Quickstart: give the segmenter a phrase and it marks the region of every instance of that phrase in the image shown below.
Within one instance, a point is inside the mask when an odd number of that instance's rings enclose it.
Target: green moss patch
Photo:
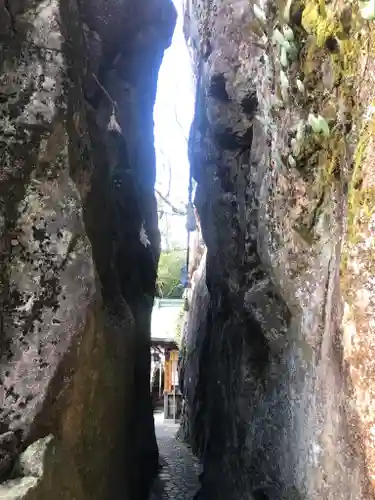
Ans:
[[[363,170],[363,164],[365,161],[369,145],[371,138],[375,136],[375,118],[364,126],[359,138],[355,152],[354,167],[348,194],[348,240],[349,244],[355,244],[358,239],[361,226],[364,222],[369,220],[375,211],[375,187],[366,187],[363,182],[364,173]]]

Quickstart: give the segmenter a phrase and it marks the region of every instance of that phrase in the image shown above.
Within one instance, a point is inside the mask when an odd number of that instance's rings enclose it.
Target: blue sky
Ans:
[[[187,154],[187,139],[194,110],[194,87],[189,53],[184,38],[182,28],[182,0],[173,0],[178,12],[178,19],[171,46],[165,53],[159,74],[157,94],[154,110],[155,138],[155,143],[157,166],[157,176],[156,187],[164,194],[168,192],[169,176],[169,163],[171,171],[171,187],[169,199],[178,207],[182,207],[187,201],[187,196],[189,169]],[[185,225],[186,221],[184,217],[170,216],[170,237],[174,245],[186,246],[186,232]]]

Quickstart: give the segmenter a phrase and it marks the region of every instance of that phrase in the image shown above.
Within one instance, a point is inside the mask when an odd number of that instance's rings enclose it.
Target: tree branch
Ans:
[[[188,146],[188,137],[187,137],[184,129],[178,117],[178,113],[177,112],[176,107],[174,107],[175,120],[182,132],[183,138],[187,146]]]
[[[156,212],[159,214],[159,219],[161,219],[164,215],[171,216],[177,216],[179,217],[184,216],[180,213],[172,212],[173,211],[168,211],[161,209]]]
[[[173,213],[179,215],[183,216],[186,215],[186,211],[180,209],[174,206],[165,196],[161,194],[159,190],[155,188],[155,191],[157,194],[161,199],[163,201],[170,207]]]

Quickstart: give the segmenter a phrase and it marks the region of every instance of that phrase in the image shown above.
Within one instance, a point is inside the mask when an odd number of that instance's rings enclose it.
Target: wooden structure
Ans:
[[[163,387],[164,419],[174,418],[175,420],[179,418],[181,403],[181,394],[178,381],[178,365],[179,351],[175,336],[177,323],[180,319],[180,313],[185,301],[178,299],[156,299],[154,307],[151,328],[151,356],[152,374],[151,387],[154,381],[153,376],[155,369],[160,370],[158,377],[160,385],[164,379]],[[153,357],[158,358],[154,363]],[[159,396],[161,387],[159,384]],[[156,390],[152,386],[150,390]]]
[[[178,366],[179,352],[176,348],[165,353],[164,376],[164,419],[172,418],[176,421],[179,417],[181,412],[181,393],[178,380]]]
[[[164,392],[172,392],[173,386],[177,385],[176,374],[178,359],[179,352],[177,349],[165,351],[164,375]]]

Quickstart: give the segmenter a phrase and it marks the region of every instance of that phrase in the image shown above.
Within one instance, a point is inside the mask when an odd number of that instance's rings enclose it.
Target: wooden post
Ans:
[[[161,395],[162,385],[162,370],[163,368],[162,363],[160,360],[159,367],[159,399]]]
[[[170,383],[171,379],[170,378],[170,351],[166,349],[164,351],[164,419],[168,419],[169,413],[169,401]]]
[[[164,391],[164,419],[168,419],[168,392]]]
[[[176,421],[176,363],[173,359],[172,364],[173,368],[173,417],[175,423]]]

